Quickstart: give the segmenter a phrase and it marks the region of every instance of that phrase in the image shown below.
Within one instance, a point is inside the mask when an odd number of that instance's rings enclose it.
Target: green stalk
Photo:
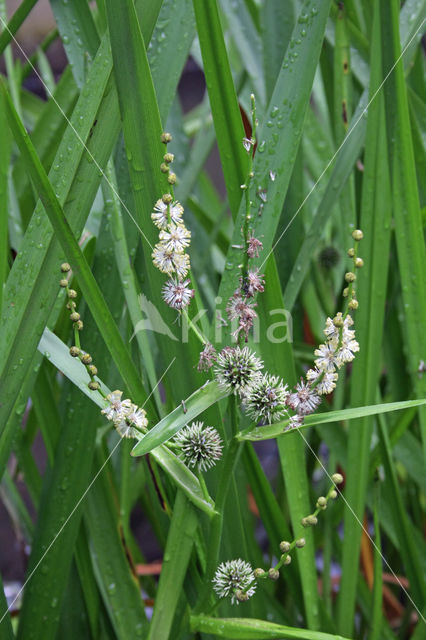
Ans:
[[[369,640],[378,640],[381,636],[382,626],[383,588],[382,550],[381,542],[379,512],[380,490],[380,486],[377,480],[374,493],[374,509],[373,513],[374,523],[374,574],[372,596],[372,609],[371,630],[369,636]]]
[[[215,504],[216,515],[212,518],[207,545],[207,559],[206,570],[203,579],[204,583],[204,587],[200,595],[194,611],[201,612],[206,608],[211,597],[212,589],[211,583],[218,565],[220,548],[224,521],[224,509],[234,472],[242,450],[242,443],[238,443],[233,437],[227,444],[225,454],[223,459],[223,463],[220,467],[220,475]],[[230,400],[231,410],[231,421],[233,431],[237,429],[237,415],[236,400],[233,395]]]

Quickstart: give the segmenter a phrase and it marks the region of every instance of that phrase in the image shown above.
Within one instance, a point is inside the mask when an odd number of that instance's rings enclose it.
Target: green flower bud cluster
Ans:
[[[60,287],[65,289],[68,301],[66,307],[70,312],[69,317],[73,324],[74,334],[74,344],[70,347],[69,352],[72,357],[78,357],[86,369],[90,377],[88,388],[93,391],[100,390],[100,383],[94,378],[97,374],[97,368],[93,363],[91,355],[81,349],[79,332],[83,329],[83,322],[80,315],[76,309],[77,306],[75,301],[77,297],[77,291],[69,287],[69,282],[68,278],[64,277],[60,280]],[[62,274],[69,274],[71,267],[68,263],[62,263],[61,268]]]
[[[307,527],[314,526],[319,522],[317,517],[319,513],[327,508],[328,502],[331,499],[337,499],[338,493],[336,490],[336,485],[343,483],[344,479],[340,473],[334,473],[331,477],[333,484],[329,490],[326,496],[320,496],[317,500],[316,505],[316,509],[313,514],[311,514],[303,518],[301,522],[302,526]]]

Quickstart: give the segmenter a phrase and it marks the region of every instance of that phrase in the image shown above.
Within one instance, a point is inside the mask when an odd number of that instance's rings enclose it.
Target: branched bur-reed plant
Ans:
[[[149,414],[130,399],[122,399],[123,393],[119,389],[105,395],[97,378],[98,372],[89,353],[83,350],[79,337],[83,326],[76,305],[76,292],[70,288],[66,277],[71,265],[63,264],[60,285],[65,288],[68,299],[67,305],[74,328],[74,341],[69,354],[81,360],[90,376],[89,390],[102,392],[106,404],[101,412],[114,426],[122,438],[136,438],[135,455],[150,451],[161,443],[181,459],[188,469],[197,475],[205,501],[211,501],[204,475],[220,461],[220,477],[207,544],[202,588],[194,612],[211,613],[223,598],[229,598],[232,604],[244,603],[255,594],[257,586],[267,580],[278,581],[281,571],[292,562],[292,551],[305,547],[305,538],[299,537],[279,543],[279,560],[270,567],[253,569],[250,557],[218,562],[222,533],[227,524],[223,519],[226,500],[242,439],[253,430],[275,423],[281,423],[280,433],[302,428],[306,416],[315,412],[324,398],[334,392],[340,371],[345,364],[352,362],[360,348],[355,336],[353,313],[358,307],[356,292],[356,273],[364,264],[357,247],[364,236],[361,230],[352,231],[354,245],[347,251],[354,268],[345,274],[346,286],[342,292],[346,301],[345,308],[326,320],[324,331],[325,340],[314,351],[314,364],[293,388],[272,371],[266,371],[259,355],[247,345],[257,315],[255,298],[268,287],[265,277],[252,262],[262,256],[263,243],[254,233],[253,216],[261,215],[267,196],[267,189],[256,182],[253,160],[257,142],[256,138],[257,122],[254,96],[251,95],[252,136],[241,141],[249,157],[248,170],[245,183],[241,187],[244,195],[245,211],[240,244],[233,246],[243,254],[235,289],[226,306],[227,319],[221,319],[229,329],[231,344],[222,348],[213,345],[191,319],[189,312],[194,293],[191,283],[189,250],[191,235],[184,222],[184,209],[174,196],[174,188],[177,178],[171,167],[174,157],[166,148],[172,138],[169,133],[163,133],[161,140],[166,150],[159,170],[166,175],[169,188],[152,206],[152,222],[158,229],[158,242],[152,250],[152,262],[166,277],[162,290],[163,301],[186,321],[202,344],[197,368],[210,373],[211,380],[194,393],[197,398],[211,388],[210,405],[229,395],[231,438],[221,437],[219,425],[205,425],[203,420],[186,420],[188,409],[185,402],[152,429],[148,431]],[[316,526],[319,515],[338,494],[336,488],[344,479],[338,472],[330,476],[332,484],[327,494],[318,498],[315,511],[301,519],[304,527]],[[239,432],[238,406],[251,423],[249,428]],[[195,418],[206,406],[201,403],[190,406],[191,418]],[[215,604],[212,600],[213,591],[219,597]],[[276,175],[270,170],[269,179],[273,182]]]

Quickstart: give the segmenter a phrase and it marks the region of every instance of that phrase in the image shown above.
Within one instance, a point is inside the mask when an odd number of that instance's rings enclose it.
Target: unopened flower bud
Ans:
[[[345,279],[347,283],[354,282],[356,279],[356,275],[352,272],[347,272],[345,275]]]
[[[343,483],[344,479],[341,473],[334,473],[331,477],[332,482],[338,485]]]
[[[171,204],[173,200],[171,194],[167,193],[162,195],[162,201],[166,204]]]
[[[60,283],[60,287],[65,288],[68,286],[68,280],[66,279],[61,279],[59,285]]]
[[[172,163],[174,159],[174,154],[167,152],[169,153],[164,154],[163,158],[164,162],[165,162],[168,164]]]
[[[163,132],[161,135],[161,143],[162,141],[165,145],[166,144],[172,141],[172,137],[171,134],[167,132]]]
[[[169,172],[169,168],[168,164],[164,163],[161,163],[160,167],[160,171],[163,173],[167,173]]]
[[[354,248],[350,248],[347,253],[350,258],[354,257],[355,253],[355,252]]]
[[[88,384],[89,389],[94,390],[94,391],[99,389],[100,388],[100,384],[98,382],[94,381],[90,381]]]
[[[170,173],[167,179],[169,184],[173,185],[176,184],[177,178],[175,173]]]
[[[363,267],[364,263],[363,259],[359,257],[357,257],[355,261],[355,267],[357,268],[359,268]]]
[[[281,552],[283,553],[287,553],[290,549],[291,546],[289,542],[287,541],[282,541],[279,546]]]
[[[73,327],[79,331],[81,331],[83,328],[83,322],[80,320],[74,323]]]
[[[338,496],[338,494],[336,490],[332,490],[330,493],[330,498],[332,499],[336,499]]]
[[[82,363],[87,365],[92,363],[92,358],[90,354],[88,353],[83,353],[85,354],[81,355],[81,359]]]
[[[72,299],[75,299],[77,297],[77,293],[74,289],[70,289],[68,293],[68,297]]]
[[[253,573],[255,578],[261,578],[265,576],[266,574],[265,570],[261,568],[256,568]]]
[[[306,528],[306,527],[310,526],[309,525],[307,521],[307,518],[305,517],[303,518],[302,518],[301,522],[302,526]]]
[[[355,310],[358,308],[359,304],[357,300],[357,299],[353,298],[355,299],[350,300],[348,304],[349,309]]]
[[[250,597],[248,593],[241,590],[237,590],[235,593],[235,595],[236,599],[240,602],[244,602],[248,600],[249,598]]]
[[[333,323],[336,328],[340,328],[344,326],[344,322],[343,317],[341,312],[338,312],[334,318],[333,319]]]
[[[344,289],[342,293],[343,297],[347,297],[349,292],[348,288],[347,287],[345,288]]]
[[[66,308],[70,310],[71,311],[76,307],[76,303],[72,301],[70,301],[66,304]]]
[[[303,548],[305,546],[306,542],[307,541],[303,538],[300,538],[296,540],[296,547],[299,548]]]
[[[278,580],[279,576],[279,571],[273,568],[270,568],[268,571],[268,577],[272,580]]]
[[[80,320],[80,315],[79,313],[74,311],[70,315],[70,320],[73,322],[78,322],[76,321]]]
[[[88,371],[90,375],[94,376],[97,375],[98,371],[96,366],[92,364],[90,364],[87,368]]]
[[[320,496],[317,501],[317,506],[321,508],[325,508],[327,505],[327,501],[325,497],[324,496]]]
[[[362,231],[358,229],[359,230],[355,230],[352,232],[352,236],[354,240],[359,241],[362,239],[363,239],[363,233]]]
[[[69,351],[70,355],[73,357],[78,357],[80,353],[80,349],[78,347],[74,346],[72,346]]]
[[[69,263],[62,263],[61,266],[61,271],[64,273],[66,273],[70,271],[71,269],[71,267]]]
[[[292,559],[290,555],[287,555],[284,559],[283,564],[284,566],[288,566],[291,563]]]
[[[317,517],[313,515],[310,515],[306,517],[306,519],[308,526],[315,526],[318,522],[318,521]]]

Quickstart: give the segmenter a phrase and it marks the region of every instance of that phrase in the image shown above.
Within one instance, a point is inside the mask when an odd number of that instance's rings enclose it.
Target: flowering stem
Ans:
[[[250,188],[253,177],[253,162],[254,146],[256,143],[256,133],[257,125],[255,99],[254,94],[251,94],[252,133],[251,138],[252,145],[249,148],[249,163],[247,177],[244,185],[245,197],[245,212],[243,233],[244,239],[244,248],[246,249],[249,235],[249,228],[251,217],[251,209],[252,203],[250,199]],[[243,254],[243,260],[241,266],[241,270],[242,282],[247,277],[248,269],[248,263],[249,259],[247,251],[245,250]],[[238,342],[241,348],[244,342],[244,337],[242,332],[240,332]]]
[[[207,548],[207,560],[206,571],[204,577],[204,587],[202,591],[198,602],[193,613],[200,613],[206,608],[211,592],[211,583],[217,567],[223,526],[223,514],[226,499],[232,478],[234,469],[242,450],[242,443],[238,442],[233,438],[228,444],[223,461],[217,495],[215,503],[215,510],[217,514],[213,519],[211,524]]]
[[[183,309],[181,313],[186,320],[189,326],[197,337],[202,343],[204,346],[208,341],[198,329],[196,326],[189,317],[188,313],[186,309]]]
[[[207,502],[211,503],[211,499],[206,485],[204,477],[201,471],[199,470],[198,469],[197,475],[204,497]]]

